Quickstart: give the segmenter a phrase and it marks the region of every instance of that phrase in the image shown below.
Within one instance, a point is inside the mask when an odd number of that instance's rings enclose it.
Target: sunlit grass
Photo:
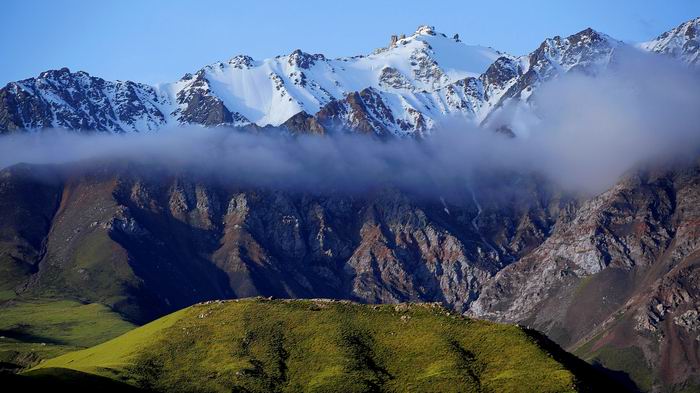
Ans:
[[[242,300],[193,306],[160,319],[93,348],[71,353],[43,362],[38,368],[59,367],[113,377],[144,387],[165,391],[317,391],[437,391],[562,392],[575,390],[574,375],[542,349],[519,327],[466,319],[450,314],[442,307],[431,305],[395,306],[391,305],[371,306],[339,302]]]
[[[106,306],[99,304],[84,304],[73,300],[43,298],[33,299],[14,300],[3,305],[0,310],[0,361],[27,365],[44,358],[54,357],[64,353],[90,347],[120,335],[134,328],[134,325],[126,321]]]

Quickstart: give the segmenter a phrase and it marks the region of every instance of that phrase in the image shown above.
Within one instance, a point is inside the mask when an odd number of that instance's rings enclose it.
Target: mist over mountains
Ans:
[[[0,140],[0,167],[21,163],[53,164],[87,160],[129,161],[179,168],[249,187],[265,187],[310,192],[329,190],[357,193],[388,185],[437,196],[463,189],[477,173],[486,176],[501,172],[542,175],[571,190],[595,194],[609,188],[621,175],[637,166],[662,163],[669,160],[692,159],[700,146],[699,124],[700,90],[688,87],[700,85],[699,74],[673,61],[628,49],[617,53],[615,65],[595,74],[567,74],[543,84],[527,103],[512,102],[499,114],[497,121],[508,125],[517,136],[510,137],[459,119],[447,119],[426,138],[377,139],[359,136],[350,129],[336,131],[325,138],[291,133],[283,128],[271,128],[257,132],[232,128],[172,127],[153,133],[110,134],[97,132],[78,133],[47,129],[42,134],[24,133],[4,136]]]
[[[127,325],[144,324],[198,302],[258,296],[288,298],[334,298],[366,303],[438,302],[454,313],[524,326],[543,332],[563,348],[602,369],[631,390],[670,392],[700,388],[700,76],[697,67],[700,17],[635,48],[590,28],[567,37],[551,37],[526,56],[513,56],[450,38],[425,25],[368,55],[335,59],[299,52],[260,61],[242,55],[204,68],[171,84],[150,86],[128,81],[109,82],[80,71],[54,70],[0,88],[0,309],[19,310],[30,302],[96,304]],[[21,346],[34,344],[30,326],[10,326],[5,334]],[[3,353],[3,362],[22,368],[38,360],[14,349]],[[371,352],[372,345],[351,334],[351,351]],[[469,368],[484,360],[450,345]],[[242,339],[240,358],[253,363],[247,336]],[[285,368],[284,351],[274,348],[276,367]],[[158,367],[145,371],[158,381]],[[242,375],[259,375],[245,368]]]

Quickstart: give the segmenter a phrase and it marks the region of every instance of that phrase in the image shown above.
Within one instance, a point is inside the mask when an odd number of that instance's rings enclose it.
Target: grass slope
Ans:
[[[136,326],[128,322],[104,305],[92,303],[85,304],[72,300],[42,298],[38,299],[10,300],[0,306],[0,363],[6,368],[18,368],[32,364],[42,359],[58,356],[64,353],[90,347],[106,341],[133,329]]]
[[[249,299],[196,305],[179,311],[92,348],[74,352],[43,362],[32,371],[67,369],[110,378],[144,388],[160,391],[323,392],[407,391],[476,392],[487,391],[510,392],[556,392],[577,391],[581,386],[581,375],[564,365],[563,357],[542,344],[544,339],[533,336],[519,327],[467,319],[453,315],[437,305],[360,305],[346,302]]]

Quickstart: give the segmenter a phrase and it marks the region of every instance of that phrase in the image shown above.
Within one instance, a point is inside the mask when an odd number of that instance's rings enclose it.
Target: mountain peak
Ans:
[[[592,52],[607,51],[623,43],[615,39],[590,27],[588,27],[578,32],[570,35],[564,38],[557,36],[544,40],[538,49],[530,55],[541,56],[543,52],[548,52],[550,56],[559,56],[567,52],[573,51],[578,54],[581,50],[592,51]]]
[[[688,29],[692,29],[694,28],[696,32],[698,27],[700,27],[700,17],[696,17],[685,22],[678,26],[677,29],[683,30],[685,32],[689,31],[688,30]]]
[[[64,67],[63,68],[57,69],[48,70],[43,72],[38,76],[41,78],[56,78],[66,76],[71,74],[70,68]]]
[[[619,42],[618,41],[609,36],[594,29],[590,27],[588,27],[579,32],[571,35],[567,38],[572,44],[576,44],[581,43],[587,44],[607,41],[611,43]]]
[[[303,69],[307,69],[314,65],[316,61],[321,61],[325,60],[325,56],[321,54],[311,54],[304,52],[300,49],[296,49],[289,55],[288,62],[290,66],[296,66]]]
[[[432,36],[436,35],[435,29],[434,26],[424,25],[422,25],[418,27],[414,33],[414,35],[428,35]]]
[[[399,45],[409,43],[413,41],[426,42],[427,39],[434,37],[438,37],[452,40],[456,42],[461,42],[457,33],[450,39],[446,34],[440,33],[436,31],[434,26],[426,25],[420,25],[413,33],[407,36],[406,34],[392,35],[390,42],[388,47],[378,49],[378,50],[374,52],[379,52],[396,47]]]
[[[641,49],[656,53],[658,53],[677,58],[693,66],[700,66],[700,17],[696,17],[681,24],[675,28],[664,33],[652,40],[638,45]]]
[[[228,64],[236,68],[243,69],[247,69],[252,67],[254,63],[254,59],[251,57],[247,55],[238,55],[231,58],[228,62]]]

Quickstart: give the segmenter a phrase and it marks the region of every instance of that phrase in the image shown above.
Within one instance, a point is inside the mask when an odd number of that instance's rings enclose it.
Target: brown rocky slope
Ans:
[[[640,389],[660,391],[693,387],[698,373],[698,297],[700,282],[697,274],[700,167],[696,164],[671,169],[639,171],[626,177],[608,191],[590,199],[567,194],[540,179],[510,176],[489,177],[444,198],[386,187],[360,193],[281,191],[235,187],[224,181],[178,170],[121,163],[94,162],[55,166],[18,165],[0,171],[0,245],[1,290],[15,297],[59,296],[106,304],[135,322],[143,322],[203,300],[261,295],[297,298],[338,298],[369,302],[436,301],[478,317],[524,324],[542,331],[569,350],[632,378]]]

